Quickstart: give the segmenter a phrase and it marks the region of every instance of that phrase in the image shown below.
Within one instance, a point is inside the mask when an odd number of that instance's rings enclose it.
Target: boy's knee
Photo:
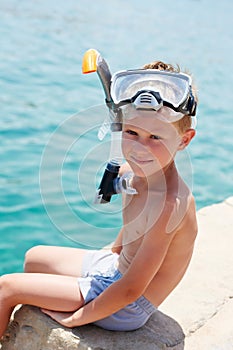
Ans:
[[[35,270],[35,265],[37,265],[38,259],[41,253],[42,246],[35,246],[31,248],[26,252],[24,262],[24,271],[27,272],[33,272],[34,268]]]
[[[14,280],[13,275],[9,274],[5,274],[7,275],[2,275],[0,278],[0,288],[1,298],[4,298],[6,300],[12,295]]]

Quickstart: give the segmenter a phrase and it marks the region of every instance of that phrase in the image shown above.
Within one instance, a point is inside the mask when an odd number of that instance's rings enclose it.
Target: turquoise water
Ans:
[[[99,207],[92,204],[96,185],[101,175],[103,166],[108,156],[109,139],[101,144],[95,136],[104,114],[104,106],[92,107],[103,103],[103,94],[96,74],[84,76],[80,73],[83,53],[91,47],[98,49],[108,62],[113,72],[121,69],[136,68],[155,59],[179,64],[193,73],[199,90],[200,105],[198,111],[198,122],[197,135],[184,158],[188,161],[188,177],[195,194],[198,208],[223,200],[232,194],[233,167],[232,152],[233,119],[231,110],[233,77],[232,72],[233,33],[232,24],[233,2],[226,0],[214,3],[210,0],[149,1],[145,2],[116,0],[109,1],[101,0],[87,4],[84,0],[52,1],[0,0],[0,105],[1,109],[0,128],[1,138],[0,157],[1,161],[0,186],[0,273],[21,271],[25,250],[36,244],[54,244],[70,246],[99,247],[112,241],[121,223],[119,198],[114,198],[110,206]]]

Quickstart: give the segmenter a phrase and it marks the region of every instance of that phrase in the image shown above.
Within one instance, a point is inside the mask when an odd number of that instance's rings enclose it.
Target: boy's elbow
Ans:
[[[144,292],[146,288],[146,286],[143,286],[138,279],[139,278],[132,278],[126,275],[128,273],[124,274],[122,278],[117,282],[115,282],[120,284],[118,284],[119,290],[121,295],[124,300],[125,305],[129,304],[129,303],[133,302],[143,295]]]
[[[111,250],[113,253],[117,253],[119,255],[122,249],[122,246],[112,246]]]
[[[136,288],[128,286],[125,291],[124,293],[125,299],[126,302],[127,300],[127,304],[128,304],[135,301],[136,300],[141,296],[142,296],[143,292],[144,291],[140,288],[134,287]]]

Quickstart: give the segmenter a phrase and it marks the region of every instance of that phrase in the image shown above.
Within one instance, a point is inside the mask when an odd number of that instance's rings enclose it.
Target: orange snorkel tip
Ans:
[[[82,66],[82,73],[85,74],[86,74],[98,71],[97,70],[97,61],[100,54],[99,53],[99,52],[94,49],[90,49],[86,51],[83,57]]]
[[[85,52],[85,53],[83,57],[82,66],[82,70],[83,74],[89,74],[87,73],[97,72],[103,87],[106,99],[107,104],[112,102],[112,99],[110,93],[111,77],[111,73],[107,64],[105,60],[103,59],[98,51],[94,49],[90,49]],[[107,108],[111,108],[109,104]]]

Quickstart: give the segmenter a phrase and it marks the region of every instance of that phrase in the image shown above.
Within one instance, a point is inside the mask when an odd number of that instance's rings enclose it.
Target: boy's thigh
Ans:
[[[35,273],[16,273],[2,276],[0,279],[2,294],[6,296],[6,301],[12,305],[23,304],[27,304],[58,311],[68,312],[76,310],[83,305],[83,298],[79,290],[78,285],[77,278],[69,276],[54,275]]]
[[[83,258],[87,250],[75,248],[66,247],[48,246],[44,246],[35,246],[28,250],[25,256],[25,262],[24,266],[25,272],[33,273],[43,273],[73,276],[75,277],[80,276],[83,262]]]

